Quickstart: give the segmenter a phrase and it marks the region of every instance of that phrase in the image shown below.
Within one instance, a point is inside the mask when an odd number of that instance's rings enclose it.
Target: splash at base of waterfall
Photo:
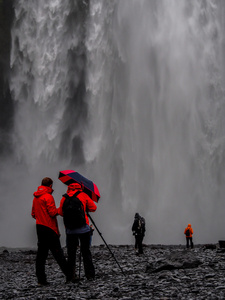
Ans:
[[[224,56],[225,26],[224,22],[225,4],[221,1],[208,0],[204,1],[123,0],[107,2],[102,0],[72,2],[51,0],[47,3],[43,0],[15,2],[15,18],[12,30],[10,89],[14,102],[14,128],[12,135],[14,153],[3,161],[0,174],[2,191],[1,212],[1,246],[30,246],[35,244],[35,222],[30,215],[33,194],[43,177],[48,176],[54,179],[56,204],[58,205],[65,188],[57,179],[60,169],[73,169],[95,182],[99,188],[101,196],[97,211],[93,217],[108,242],[112,244],[133,243],[131,228],[135,212],[139,212],[146,220],[146,243],[167,244],[184,243],[183,230],[190,222],[194,229],[194,239],[199,243],[215,242],[223,238],[224,218],[223,214],[225,147],[224,125],[225,105],[224,97],[225,71]],[[64,238],[63,223],[59,219],[63,242]],[[96,234],[93,243],[102,243]]]

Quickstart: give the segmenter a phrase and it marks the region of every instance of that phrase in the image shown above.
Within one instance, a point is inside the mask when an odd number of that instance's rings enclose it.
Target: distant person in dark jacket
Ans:
[[[33,194],[34,196],[31,215],[36,221],[36,227],[38,242],[38,247],[36,259],[36,274],[38,281],[38,285],[48,285],[45,272],[45,265],[49,250],[50,250],[55,259],[59,265],[66,277],[67,275],[67,263],[63,251],[61,247],[59,236],[60,236],[58,225],[56,217],[58,213],[57,209],[55,205],[55,201],[52,195],[53,190],[52,188],[53,182],[51,178],[45,177],[42,181],[41,186],[38,187],[37,191]]]
[[[193,241],[192,237],[193,233],[193,228],[192,230],[191,224],[187,224],[189,225],[185,228],[184,233],[186,236],[186,247],[189,248],[189,241],[192,249],[194,245],[193,246]]]
[[[143,254],[143,244],[142,246],[143,238],[144,238],[146,229],[145,228],[145,219],[142,217],[137,213],[135,215],[134,222],[132,226],[132,230],[133,234],[135,237],[135,249],[137,254]]]

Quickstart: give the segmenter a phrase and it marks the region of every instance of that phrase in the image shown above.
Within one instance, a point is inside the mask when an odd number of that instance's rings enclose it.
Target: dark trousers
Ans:
[[[193,247],[193,242],[192,237],[186,237],[186,247],[189,248],[189,241],[192,249]]]
[[[42,225],[38,225],[36,226],[38,241],[38,247],[36,259],[36,274],[37,278],[40,283],[46,282],[45,265],[48,255],[49,250],[50,250],[53,256],[60,267],[63,273],[67,276],[67,271],[68,269],[66,260],[64,256],[63,250],[62,250],[59,237],[53,230],[48,227]]]
[[[94,266],[92,261],[92,257],[90,249],[90,232],[86,232],[88,233],[78,234],[67,234],[67,242],[68,262],[68,280],[72,280],[74,278],[75,274],[75,273],[76,251],[80,240],[80,249],[83,259],[83,260],[85,275],[88,279],[90,278],[94,278],[95,276],[95,271]]]
[[[143,244],[142,246],[143,239],[143,235],[135,235],[135,249],[138,249],[138,253],[141,254],[143,254]]]

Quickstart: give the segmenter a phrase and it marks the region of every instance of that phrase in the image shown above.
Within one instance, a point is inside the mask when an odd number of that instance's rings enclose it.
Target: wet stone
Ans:
[[[35,265],[36,251],[27,249],[27,251],[4,249],[0,252],[0,299],[16,299],[21,300],[38,299],[42,300],[85,299],[177,299],[224,299],[225,295],[225,253],[220,250],[217,246],[198,246],[191,250],[187,251],[183,246],[145,245],[144,250],[144,255],[136,256],[133,245],[119,246],[110,245],[110,247],[123,270],[123,274],[107,248],[103,246],[92,246],[93,261],[96,269],[96,277],[94,281],[87,281],[84,275],[83,264],[81,270],[81,281],[78,283],[65,284],[65,278],[53,258],[49,256],[46,266],[47,279],[50,283],[50,286],[44,287],[38,287],[35,275]]]

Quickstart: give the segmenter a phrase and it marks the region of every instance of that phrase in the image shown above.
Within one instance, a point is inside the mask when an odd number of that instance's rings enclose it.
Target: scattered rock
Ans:
[[[225,241],[223,240],[219,240],[219,244],[220,248],[225,248]]]
[[[203,247],[204,250],[208,249],[213,250],[217,249],[217,246],[214,244],[207,244],[203,246]]]
[[[3,250],[3,251],[0,255],[2,257],[4,257],[9,256],[9,251],[7,250]]]
[[[171,253],[163,258],[153,263],[148,264],[146,268],[146,272],[154,273],[159,272],[165,270],[184,269],[191,268],[196,268],[202,263],[196,256],[194,252],[187,250],[183,250],[185,251]]]
[[[172,299],[225,299],[225,282],[224,278],[225,264],[225,254],[217,249],[213,247],[207,249],[203,246],[196,247],[193,249],[185,250],[184,246],[145,245],[144,250],[144,255],[136,256],[133,245],[117,246],[109,245],[112,251],[123,270],[123,274],[111,254],[105,246],[92,246],[93,259],[96,270],[96,277],[94,281],[90,281],[86,280],[82,265],[81,272],[81,281],[75,284],[65,284],[65,278],[52,256],[49,255],[46,265],[47,278],[51,286],[42,287],[38,287],[35,274],[35,265],[36,251],[30,250],[20,251],[10,251],[9,249],[0,253],[0,299],[32,300],[37,299],[43,300],[84,299]]]

